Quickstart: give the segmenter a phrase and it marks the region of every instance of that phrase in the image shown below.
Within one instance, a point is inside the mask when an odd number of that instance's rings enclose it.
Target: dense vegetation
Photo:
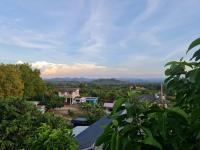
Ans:
[[[42,104],[46,105],[47,110],[48,109],[58,107],[60,107],[64,105],[64,99],[59,97],[57,93],[52,86],[46,85],[45,83],[40,76],[40,71],[37,69],[32,69],[30,65],[26,64],[19,64],[15,65],[7,64],[0,64],[0,98],[5,98],[14,97],[23,98],[27,100],[41,101]]]
[[[14,149],[30,149],[35,150],[46,149],[50,150],[59,149],[63,150],[66,149],[74,150],[77,149],[77,145],[72,135],[72,130],[68,127],[66,122],[62,118],[56,117],[48,113],[42,114],[29,102],[21,99],[11,98],[13,99],[0,99],[0,146],[1,150]]]
[[[55,78],[53,81],[46,80],[47,84],[53,86],[63,86],[71,88],[71,87],[80,88],[80,95],[82,96],[86,96],[99,97],[100,103],[107,102],[111,102],[115,100],[119,97],[124,97],[124,98],[128,97],[127,92],[131,88],[135,88],[135,86],[142,87],[145,89],[139,89],[143,92],[141,94],[157,93],[160,89],[160,83],[155,83],[143,82],[135,84],[130,83],[121,81],[114,79],[100,79],[92,81],[85,82],[73,81],[65,81],[61,79],[58,80],[58,82]]]
[[[41,101],[46,107],[48,109],[56,107],[60,107],[64,105],[64,99],[59,97],[57,93],[53,87],[46,85],[40,77],[40,73],[38,69],[33,69],[27,64],[14,65],[6,64],[8,65],[2,64],[0,66],[0,150],[15,149],[26,149],[37,150],[44,149],[49,150],[62,149],[60,150],[68,149],[73,150],[77,149],[77,144],[72,134],[72,130],[68,127],[67,122],[60,118],[48,113],[43,114],[33,106],[33,104],[29,101]]]
[[[27,99],[35,98],[36,97],[40,97],[44,96],[45,92],[45,84],[39,75],[40,75],[40,71],[36,69],[33,70],[28,64],[11,65],[9,64],[1,64],[0,67],[0,97],[3,98],[12,97],[10,96],[19,97],[23,97]]]
[[[105,115],[104,112],[104,111],[101,105],[97,104],[98,105],[94,105],[89,103],[85,103],[81,104],[81,109],[84,113],[88,120],[88,123],[91,124],[95,122]]]
[[[196,50],[189,62],[182,59],[179,61],[173,61],[166,64],[167,68],[165,73],[167,77],[165,81],[168,90],[174,95],[174,99],[168,108],[161,107],[165,105],[158,106],[147,103],[138,102],[137,97],[138,93],[134,91],[129,92],[129,99],[124,98],[118,99],[115,104],[113,111],[110,117],[112,121],[105,129],[103,133],[96,143],[97,146],[103,144],[103,148],[106,150],[121,150],[134,149],[138,150],[145,149],[152,150],[156,149],[171,150],[198,150],[200,146],[200,100],[199,102],[200,94],[200,50]],[[200,38],[191,43],[187,51],[189,51],[200,44]]]

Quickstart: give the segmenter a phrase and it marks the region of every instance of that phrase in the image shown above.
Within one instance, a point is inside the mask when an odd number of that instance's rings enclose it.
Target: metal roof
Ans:
[[[104,117],[102,118],[90,126],[85,130],[76,136],[75,138],[77,141],[79,145],[79,149],[81,150],[85,149],[90,148],[94,145],[95,142],[102,133],[103,133],[104,129],[101,127],[107,125],[111,122],[107,117]]]
[[[109,108],[113,108],[114,104],[115,103],[104,103],[104,106],[103,107]]]
[[[73,128],[73,134],[76,136],[82,132],[90,126],[77,126]]]

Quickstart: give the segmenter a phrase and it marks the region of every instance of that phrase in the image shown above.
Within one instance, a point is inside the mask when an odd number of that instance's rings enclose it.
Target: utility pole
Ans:
[[[161,89],[160,94],[160,99],[162,103],[164,103],[163,96],[163,86],[161,81],[161,87],[160,91]]]
[[[164,108],[165,107],[166,109],[167,105],[165,101],[163,90],[163,83],[161,81],[161,85],[160,98],[161,102]]]

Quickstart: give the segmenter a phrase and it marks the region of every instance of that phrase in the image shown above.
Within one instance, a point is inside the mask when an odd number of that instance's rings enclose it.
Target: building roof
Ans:
[[[96,100],[94,101],[98,100],[98,97],[84,97],[86,100],[91,101],[89,100],[93,101]]]
[[[73,125],[74,126],[87,126],[88,124],[88,119],[84,117],[77,117],[79,118],[72,119],[71,122]]]
[[[76,136],[82,132],[90,126],[77,126],[73,128],[73,134]]]
[[[139,101],[155,101],[156,99],[155,95],[151,94],[143,94],[138,97]]]
[[[69,88],[62,86],[59,86],[55,87],[56,90],[60,92],[76,92],[74,91],[79,90],[79,88]]]
[[[103,107],[109,108],[113,108],[114,104],[115,103],[104,103],[104,106]]]
[[[102,118],[90,126],[85,130],[76,136],[75,138],[77,141],[79,145],[79,149],[86,149],[92,147],[100,135],[103,133],[104,129],[103,130],[102,126],[107,125],[111,122],[110,121],[108,118],[104,117]]]

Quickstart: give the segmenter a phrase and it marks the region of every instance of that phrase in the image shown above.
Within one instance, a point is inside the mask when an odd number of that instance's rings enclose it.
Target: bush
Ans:
[[[96,105],[88,103],[82,103],[81,106],[81,110],[85,113],[88,120],[89,124],[91,124],[95,122],[101,118],[103,115],[104,117],[104,112],[102,106],[100,105]]]
[[[52,148],[61,149],[72,149],[76,147],[76,143],[72,135],[72,131],[69,128],[64,120],[60,118],[56,117],[51,114],[46,114],[42,115],[31,103],[21,99],[11,98],[13,99],[0,99],[0,146],[1,150],[12,149],[39,149],[43,146],[43,149],[54,149]],[[45,132],[47,137],[43,137],[43,141],[47,142],[49,147],[45,147],[45,144],[41,142],[41,137]],[[52,142],[49,141],[53,139],[56,141],[63,141],[56,145]],[[63,137],[68,137],[64,139]]]
[[[59,107],[63,107],[64,106],[65,98],[64,97],[60,97],[56,94],[53,94],[49,95],[45,95],[44,99],[42,100],[42,104],[44,104],[45,105],[47,109],[55,108]]]

